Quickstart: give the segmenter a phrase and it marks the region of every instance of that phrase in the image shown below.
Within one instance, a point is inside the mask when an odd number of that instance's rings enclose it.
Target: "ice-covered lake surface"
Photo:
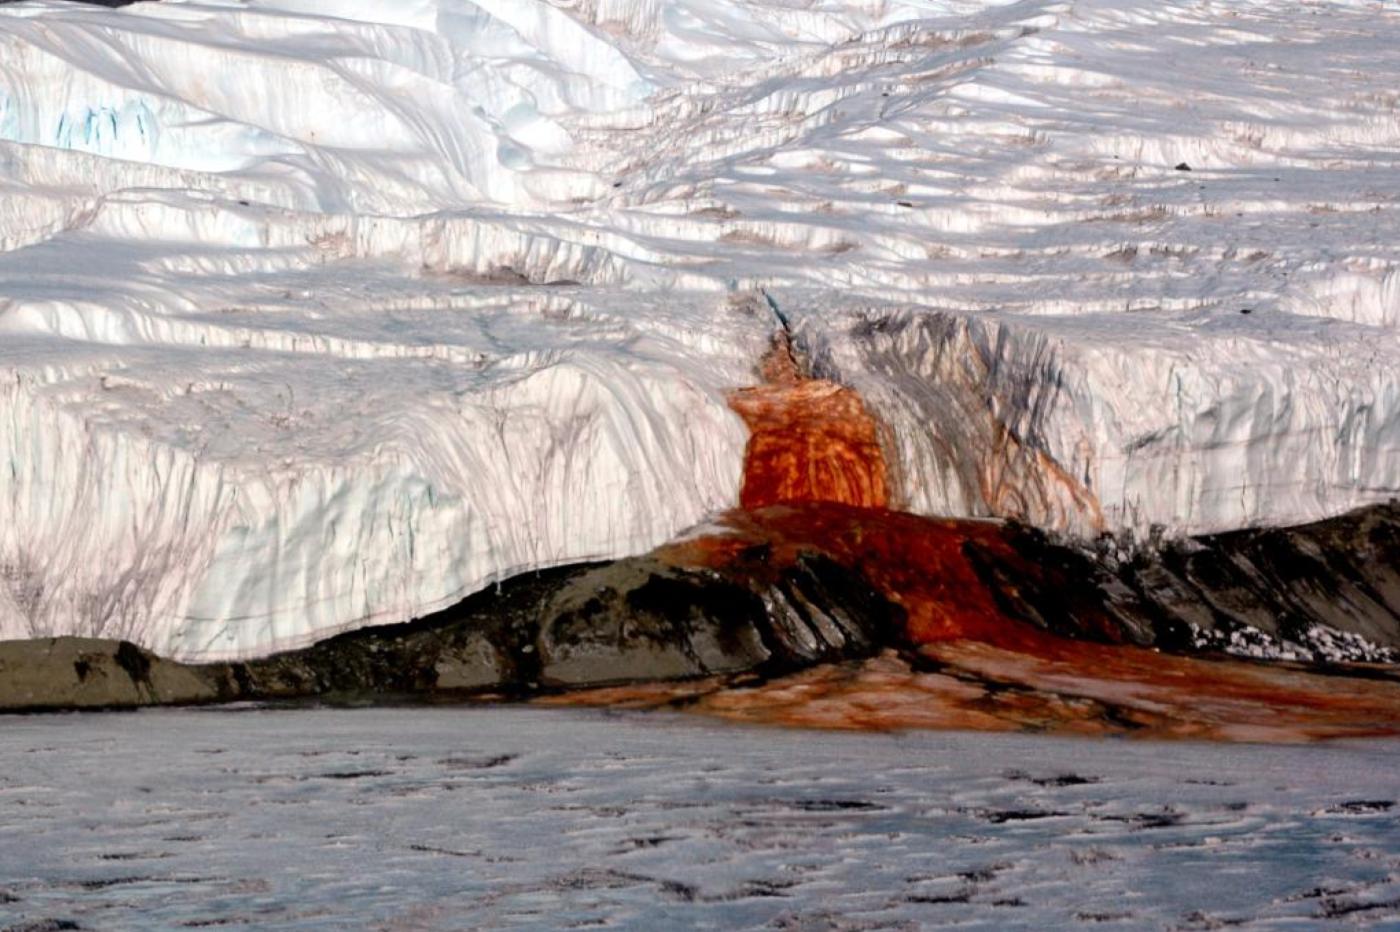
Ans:
[[[0,722],[0,928],[48,919],[108,930],[228,925],[262,928],[684,927],[907,928],[962,923],[1005,929],[1116,923],[1124,927],[1214,928],[1220,922],[1296,927],[1326,918],[1372,923],[1400,922],[1400,812],[1395,808],[1400,742],[1278,747],[1078,740],[951,733],[847,734],[739,727],[668,714],[610,714],[517,707],[166,711],[133,714],[13,717]]]

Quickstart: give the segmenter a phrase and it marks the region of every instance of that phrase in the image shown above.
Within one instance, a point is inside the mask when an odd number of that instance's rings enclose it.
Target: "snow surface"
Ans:
[[[340,629],[420,615],[523,568],[643,551],[737,500],[745,433],[725,394],[754,380],[753,366],[781,315],[821,373],[857,387],[886,422],[904,505],[927,514],[1013,515],[1076,534],[1164,525],[1172,534],[1310,520],[1397,494],[1400,469],[1400,9],[1390,2],[833,0],[370,0],[140,3],[116,10],[38,0],[0,6],[0,638],[70,632],[128,638],[181,659],[245,656],[300,645]]]
[[[722,726],[672,715],[592,714],[500,706],[488,709],[161,711],[121,715],[34,716],[0,721],[0,829],[0,927],[49,919],[111,930],[192,927],[443,929],[613,927],[630,928],[916,928],[969,923],[996,929],[1042,929],[1098,923],[1113,928],[1312,927],[1326,917],[1375,926],[1400,922],[1400,831],[1394,774],[1400,754],[1396,742],[1289,747],[1080,740],[962,733],[846,734]]]
[[[1318,663],[1395,663],[1400,661],[1400,651],[1373,643],[1361,635],[1313,624],[1304,629],[1297,640],[1274,636],[1257,628],[1242,625],[1232,629],[1202,629],[1189,623],[1191,644],[1197,649],[1219,651],[1237,656],[1276,661],[1308,661]]]

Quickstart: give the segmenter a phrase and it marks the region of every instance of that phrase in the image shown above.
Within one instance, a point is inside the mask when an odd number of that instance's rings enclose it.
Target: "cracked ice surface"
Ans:
[[[0,722],[0,755],[24,765],[0,771],[0,924],[20,928],[67,921],[83,928],[134,929],[229,925],[281,930],[313,927],[558,929],[610,924],[631,928],[928,928],[947,925],[1037,930],[1104,923],[1113,928],[1314,927],[1329,919],[1392,928],[1400,916],[1395,769],[1400,746],[1389,740],[1293,747],[1118,741],[959,733],[859,734],[721,726],[665,714],[584,714],[567,710],[500,707],[488,709],[236,710],[19,717]]]
[[[725,395],[750,382],[775,317],[746,293],[764,288],[822,374],[857,388],[884,422],[901,503],[919,512],[1009,515],[1076,532],[1164,525],[1177,533],[1313,519],[1396,494],[1400,478],[1400,11],[1377,2],[832,2],[437,0],[255,3],[153,3],[108,10],[51,1],[0,5],[0,637],[75,632],[127,637],[179,658],[240,657],[305,643],[336,630],[423,613],[524,568],[641,551],[736,501],[745,434]]]

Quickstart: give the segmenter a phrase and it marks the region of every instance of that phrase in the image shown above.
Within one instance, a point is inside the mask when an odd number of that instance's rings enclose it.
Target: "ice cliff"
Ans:
[[[131,639],[179,659],[230,658],[303,645],[332,631],[424,613],[528,568],[641,552],[737,501],[747,427],[728,405],[782,325],[815,374],[856,389],[881,422],[895,504],[926,514],[1012,515],[1066,531],[1199,532],[1310,520],[1400,493],[1400,10],[1385,2],[790,0],[272,0],[140,3],[117,10],[33,0],[0,5],[0,638],[69,632]]]

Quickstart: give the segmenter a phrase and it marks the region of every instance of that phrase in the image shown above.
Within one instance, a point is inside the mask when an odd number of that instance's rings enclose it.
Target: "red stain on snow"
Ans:
[[[844,565],[858,569],[907,614],[907,636],[915,643],[969,637],[996,643],[1014,641],[1027,626],[1004,615],[968,557],[968,544],[995,549],[1008,559],[1015,559],[1000,525],[986,521],[926,518],[891,510],[890,472],[879,440],[883,428],[855,391],[828,381],[802,377],[786,337],[779,337],[760,365],[765,384],[733,393],[730,403],[750,427],[739,511],[721,517],[726,536],[687,541],[678,548],[662,548],[681,562],[698,562],[719,569],[733,549],[761,545],[773,548],[772,564],[789,565],[800,551],[816,549]]]
[[[776,574],[806,554],[820,554],[861,573],[880,594],[903,611],[905,643],[939,666],[935,672],[919,671],[891,653],[862,664],[820,667],[756,687],[710,691],[692,685],[656,684],[579,694],[563,702],[602,704],[664,702],[678,692],[697,691],[695,708],[729,718],[834,728],[942,727],[1002,730],[1027,728],[1077,734],[1125,733],[1161,737],[1288,741],[1400,731],[1400,681],[1378,675],[1362,680],[1222,659],[1170,656],[1148,648],[1065,638],[1007,613],[973,557],[992,557],[1002,573],[996,582],[1003,594],[1036,581],[1041,593],[1076,581],[1054,578],[1015,549],[1006,525],[993,521],[927,518],[891,509],[890,473],[880,446],[881,426],[856,393],[835,383],[802,378],[783,339],[764,361],[765,385],[736,392],[730,402],[751,428],[740,509],[718,517],[714,533],[664,545],[655,555],[676,565],[707,568],[732,575]],[[1076,617],[1083,631],[1106,642],[1122,641],[1122,632],[1106,617]]]
[[[750,430],[740,502],[742,508],[753,509],[781,503],[832,503],[883,509],[890,504],[887,468],[879,440],[877,422],[857,393],[830,381],[801,377],[786,339],[779,339],[761,365],[766,384],[737,391],[730,398],[731,407],[744,419]]]

